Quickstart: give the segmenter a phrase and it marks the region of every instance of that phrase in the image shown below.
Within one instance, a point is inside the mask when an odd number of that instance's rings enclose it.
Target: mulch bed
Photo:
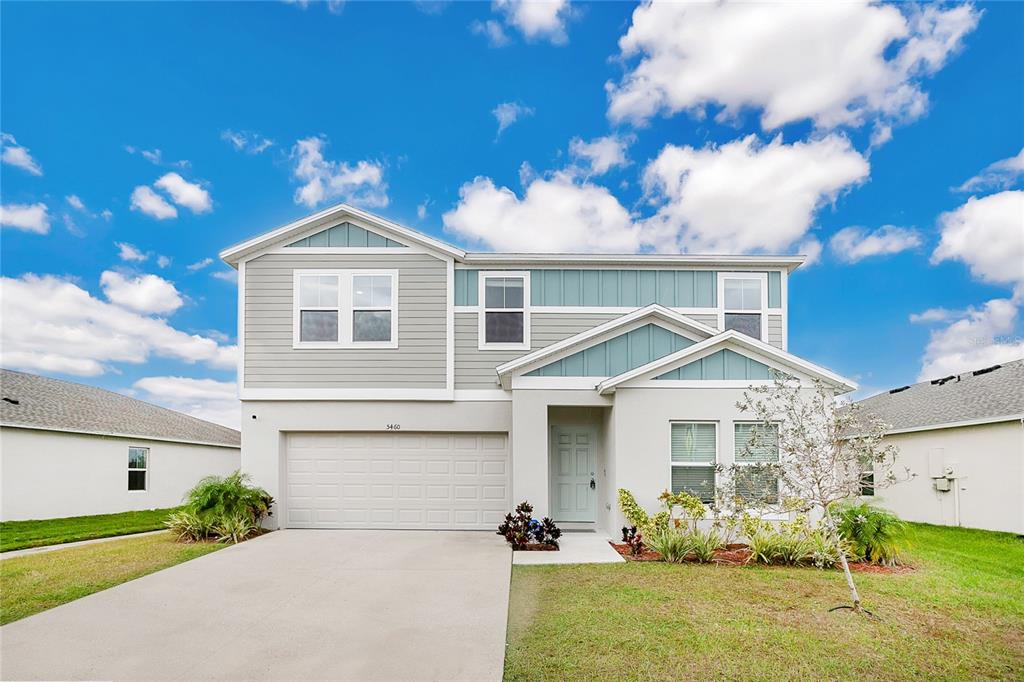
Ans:
[[[518,548],[514,551],[558,551],[558,547],[546,544],[538,543],[529,543],[524,546]]]
[[[725,549],[716,550],[712,563],[727,566],[742,566],[747,564],[752,552],[746,544],[728,544]],[[891,567],[861,562],[849,562],[850,571],[863,573],[882,574],[905,574],[915,571],[913,567],[905,565]],[[613,549],[628,561],[663,561],[660,554],[645,547],[639,555],[631,555],[629,544],[609,542]],[[842,570],[837,564],[836,570]]]
[[[663,561],[662,557],[659,553],[645,547],[640,554],[635,556],[630,553],[630,548],[628,544],[619,544],[611,542],[609,544],[622,556],[629,561]]]

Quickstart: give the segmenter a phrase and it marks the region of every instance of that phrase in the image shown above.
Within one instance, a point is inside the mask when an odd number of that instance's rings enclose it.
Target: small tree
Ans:
[[[760,424],[751,431],[750,440],[745,446],[748,453],[763,447],[771,439],[777,439],[779,462],[775,465],[754,465],[762,470],[770,469],[778,473],[783,497],[769,502],[788,511],[811,512],[816,510],[821,513],[826,531],[837,546],[840,560],[856,613],[861,611],[861,601],[849,567],[844,546],[831,512],[833,504],[861,495],[865,472],[874,471],[874,488],[883,488],[913,476],[908,468],[901,476],[894,471],[898,450],[894,444],[883,442],[887,424],[864,413],[857,404],[841,407],[836,404],[834,391],[816,379],[809,390],[793,378],[777,375],[772,385],[752,386],[746,390],[736,408],[752,415]],[[732,467],[734,474],[751,476],[750,465]]]

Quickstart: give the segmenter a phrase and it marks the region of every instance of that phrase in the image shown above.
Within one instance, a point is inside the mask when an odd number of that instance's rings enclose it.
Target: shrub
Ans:
[[[274,499],[263,489],[249,484],[251,477],[238,470],[226,477],[210,476],[201,479],[185,496],[185,505],[188,510],[196,514],[209,516],[221,520],[245,514],[258,525],[264,517],[269,515]]]
[[[538,543],[548,545],[557,549],[559,545],[558,540],[561,536],[561,532],[550,518],[546,517],[539,521],[532,518],[533,506],[525,501],[516,506],[514,514],[510,513],[506,515],[505,520],[498,527],[497,534],[502,535],[511,546],[513,550],[521,550],[532,540]]]
[[[833,512],[840,536],[849,543],[850,554],[858,560],[890,566],[898,564],[907,539],[907,524],[892,513],[864,503],[837,507]]]
[[[646,540],[647,546],[659,553],[666,562],[675,563],[682,563],[693,550],[692,536],[687,532],[672,528],[655,530]]]
[[[715,551],[724,547],[725,544],[719,532],[715,529],[711,529],[706,532],[698,530],[691,531],[690,536],[691,551],[698,562],[703,563],[708,563],[713,560]]]
[[[171,514],[164,523],[174,535],[177,542],[199,542],[208,539],[213,530],[213,520],[209,517],[200,515],[188,510],[180,510]]]
[[[670,510],[662,510],[651,516],[637,503],[632,493],[625,489],[618,489],[618,500],[620,509],[631,525],[635,526],[645,536],[650,536],[657,532],[668,528],[670,524]]]
[[[623,543],[627,544],[631,555],[636,556],[640,555],[644,549],[643,534],[634,526],[627,527],[623,526],[622,533]]]
[[[237,544],[259,533],[261,527],[246,511],[233,515],[219,518],[213,526],[213,533],[218,536],[219,542]]]

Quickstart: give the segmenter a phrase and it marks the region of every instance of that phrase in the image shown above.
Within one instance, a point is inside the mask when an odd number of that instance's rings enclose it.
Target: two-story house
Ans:
[[[470,253],[352,206],[337,205],[225,250],[220,256],[238,270],[239,389],[242,402],[242,467],[277,498],[276,523],[289,528],[375,528],[492,529],[518,501],[527,500],[565,527],[611,531],[621,525],[615,490],[627,487],[652,510],[662,489],[688,490],[708,500],[713,494],[717,466],[742,461],[751,419],[734,407],[746,387],[768,381],[774,369],[805,382],[818,378],[841,394],[856,388],[851,381],[787,352],[788,275],[804,261],[800,256],[637,255]]]

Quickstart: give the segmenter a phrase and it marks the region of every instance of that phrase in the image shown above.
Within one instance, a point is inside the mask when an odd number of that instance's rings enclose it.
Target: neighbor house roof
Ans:
[[[1024,359],[897,388],[858,402],[864,412],[880,419],[892,427],[889,432],[911,431],[1024,418]]]
[[[148,439],[240,447],[240,435],[238,431],[116,393],[86,385],[3,369],[0,375],[0,425],[48,430],[133,437]]]

